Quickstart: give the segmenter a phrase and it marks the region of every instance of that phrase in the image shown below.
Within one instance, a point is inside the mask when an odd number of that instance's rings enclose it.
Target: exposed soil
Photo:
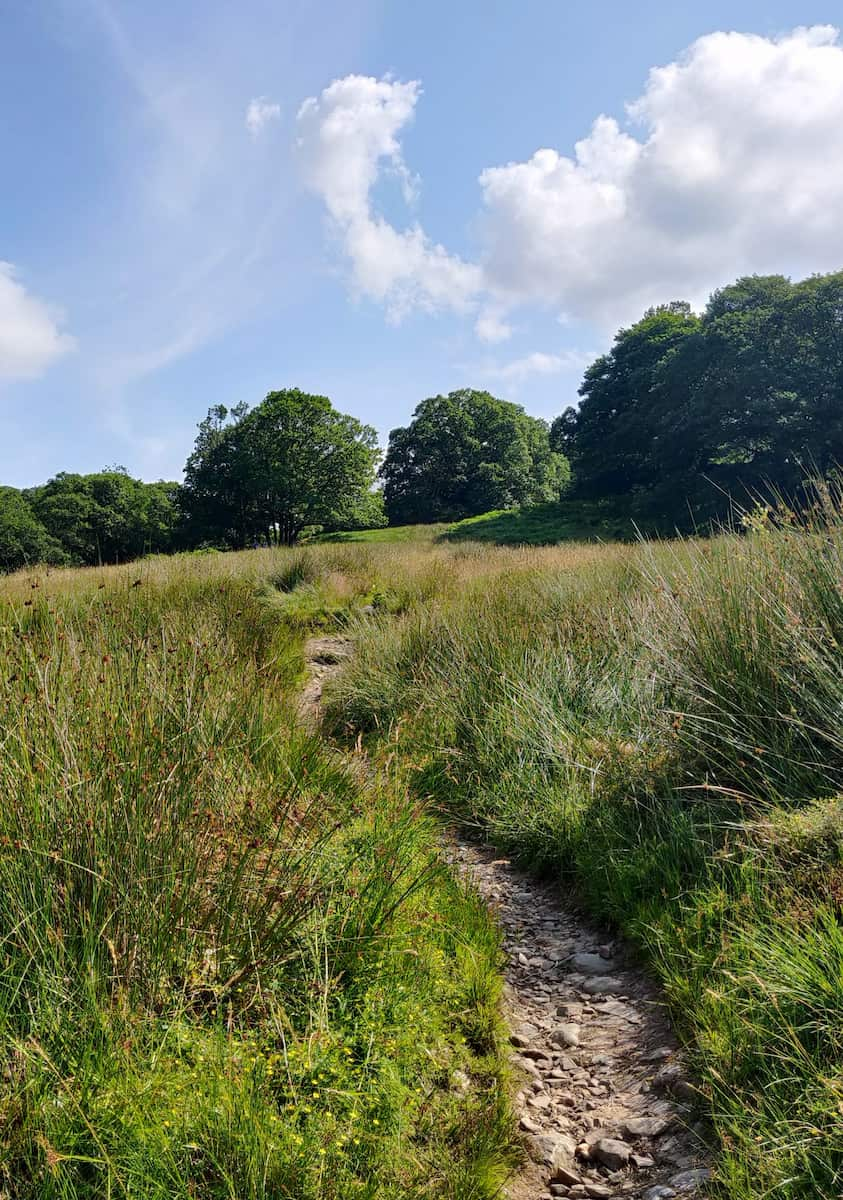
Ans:
[[[656,987],[624,954],[624,948],[585,922],[554,885],[542,883],[486,848],[455,837],[445,848],[447,858],[489,904],[502,928],[506,955],[505,1014],[511,1033],[513,1063],[520,1083],[515,1102],[529,1162],[505,1190],[509,1200],[543,1200],[550,1196],[607,1200],[665,1200],[699,1192],[708,1176],[705,1130],[694,1117],[694,1094]],[[300,700],[300,713],[306,722],[317,722],[324,683],[353,651],[348,638],[319,636],[305,646],[309,677]]]
[[[349,639],[337,636],[325,636],[310,638],[305,644],[304,653],[307,670],[307,678],[299,698],[299,715],[306,724],[316,724],[319,719],[322,694],[325,680],[337,672],[352,652],[352,644]]]

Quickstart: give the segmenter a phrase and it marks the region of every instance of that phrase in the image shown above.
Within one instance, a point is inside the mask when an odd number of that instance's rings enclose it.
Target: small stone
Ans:
[[[604,1184],[600,1184],[586,1183],[585,1188],[586,1195],[593,1200],[610,1200],[613,1194],[613,1190]]]
[[[607,960],[611,959],[613,956],[613,943],[607,943],[599,947],[599,956]]]
[[[580,1026],[572,1023],[566,1023],[559,1026],[557,1030],[551,1035],[551,1043],[569,1047],[575,1047],[579,1045],[580,1037]]]
[[[681,1172],[670,1179],[670,1185],[677,1195],[689,1194],[697,1190],[711,1175],[711,1171],[706,1168],[697,1168]]]
[[[618,1169],[628,1163],[632,1150],[628,1144],[617,1139],[606,1137],[596,1142],[592,1149],[592,1156],[612,1170]]]
[[[630,1161],[637,1170],[644,1170],[652,1168],[655,1164],[654,1159],[648,1156],[634,1153],[630,1157]]]
[[[531,1133],[537,1133],[541,1130],[541,1125],[532,1119],[527,1113],[521,1116],[519,1123],[521,1129],[526,1132]]]
[[[552,1175],[572,1158],[575,1150],[575,1142],[569,1135],[562,1133],[557,1134],[546,1134],[535,1138],[534,1145],[540,1159],[544,1164],[551,1168]]]
[[[640,1117],[626,1120],[623,1125],[623,1130],[626,1135],[633,1138],[656,1138],[667,1129],[670,1123],[669,1119],[657,1117]]]
[[[563,1184],[551,1183],[549,1187],[550,1195],[554,1197],[567,1197],[570,1195],[569,1188]]]
[[[663,1066],[656,1074],[653,1080],[653,1086],[656,1090],[665,1091],[673,1091],[676,1087],[682,1077],[682,1070],[679,1064],[674,1063]]]
[[[589,995],[596,995],[600,994],[613,995],[626,994],[629,988],[619,979],[606,975],[604,976],[596,976],[586,980],[583,984],[582,990]]]
[[[589,975],[610,975],[613,968],[611,961],[603,958],[598,954],[586,953],[578,953],[573,956],[573,965],[576,971]]]
[[[672,1187],[664,1185],[656,1185],[643,1192],[641,1200],[672,1200],[677,1194]]]
[[[581,1176],[566,1166],[562,1165],[557,1168],[552,1178],[552,1183],[562,1184],[569,1187],[578,1185],[582,1183]]]
[[[459,1069],[453,1072],[451,1076],[451,1082],[453,1090],[463,1094],[467,1093],[471,1088],[471,1081],[466,1072]]]
[[[662,1046],[647,1052],[641,1055],[642,1062],[656,1062],[663,1061],[671,1057],[673,1051],[670,1047]]]

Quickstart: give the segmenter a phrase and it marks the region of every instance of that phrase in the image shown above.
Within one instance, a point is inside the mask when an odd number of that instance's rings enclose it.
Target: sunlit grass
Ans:
[[[295,694],[303,673],[302,641],[309,628],[346,624],[377,592],[370,561],[326,546],[309,572],[290,551],[262,551],[149,560],[123,568],[20,573],[0,586],[0,786],[5,800],[0,811],[0,1189],[15,1197],[321,1197],[426,1195],[492,1197],[511,1152],[495,1009],[498,943],[489,919],[440,866],[435,829],[398,781],[368,775],[299,724]],[[468,1098],[450,1086],[457,1068],[473,1080]]]
[[[466,543],[463,559],[448,559],[442,587],[388,619],[357,627],[357,656],[328,694],[328,720],[338,735],[363,736],[406,765],[418,794],[490,835],[537,868],[563,876],[596,914],[626,932],[661,978],[701,1079],[700,1103],[720,1138],[718,1169],[724,1194],[738,1200],[765,1195],[804,1199],[838,1197],[843,1173],[841,1100],[843,833],[838,796],[841,786],[843,520],[833,498],[813,523],[753,518],[745,536],[628,547],[558,547],[541,550],[484,550]]]

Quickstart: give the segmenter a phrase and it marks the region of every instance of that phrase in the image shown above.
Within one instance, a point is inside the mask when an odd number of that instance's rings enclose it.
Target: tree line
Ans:
[[[797,500],[806,475],[827,475],[843,463],[843,272],[813,276],[795,284],[781,275],[745,277],[715,292],[699,316],[683,301],[648,309],[640,321],[617,332],[612,349],[589,366],[579,392],[582,401],[577,409],[570,407],[552,423],[551,443],[571,461],[576,495],[609,504],[644,522],[674,528],[701,527],[728,514],[732,504],[782,494]]]
[[[391,523],[450,520],[516,504],[527,504],[558,497],[570,477],[565,457],[551,449],[549,426],[513,404],[470,389],[423,401],[408,428],[393,431],[383,464],[374,428],[336,410],[328,398],[289,389],[271,393],[255,408],[214,406],[199,427],[195,445],[185,467],[183,482],[143,483],[116,466],[90,475],[61,473],[40,488],[0,488],[0,568],[7,571],[33,563],[88,565],[125,561],[147,554],[208,547],[229,548],[293,544],[306,531],[370,528]]]
[[[619,331],[610,350],[585,371],[579,408],[569,407],[549,426],[517,405],[469,388],[423,400],[407,425],[393,430],[382,462],[374,428],[336,410],[328,398],[291,389],[269,393],[258,406],[213,407],[201,424],[181,482],[144,483],[117,466],[89,475],[60,473],[44,485],[26,489],[0,488],[0,569],[12,570],[31,563],[92,564],[126,561],[145,554],[206,547],[232,548],[293,543],[307,530],[339,530],[407,523],[451,521],[493,510],[551,502],[566,495],[610,509],[653,529],[702,528],[727,514],[734,499],[797,493],[807,473],[827,475],[843,462],[843,271],[793,283],[783,276],[750,276],[715,292],[701,315],[677,300],[648,310],[638,322]]]

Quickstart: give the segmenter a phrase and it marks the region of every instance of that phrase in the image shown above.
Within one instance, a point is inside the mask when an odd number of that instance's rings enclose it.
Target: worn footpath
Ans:
[[[547,1197],[590,1198],[594,1200],[663,1200],[700,1194],[709,1175],[705,1129],[694,1116],[694,1095],[655,985],[625,958],[623,946],[608,942],[562,899],[558,887],[538,881],[489,849],[455,837],[446,844],[445,856],[491,906],[502,929],[506,956],[505,1013],[511,1032],[513,1064],[519,1084],[515,1100],[529,1162],[505,1191],[509,1200],[543,1200]],[[309,676],[299,703],[303,720],[318,721],[323,683],[352,651],[347,638],[312,638],[305,647]]]
[[[518,870],[490,849],[459,841],[450,852],[452,862],[490,904],[502,927],[506,957],[505,1003],[516,1070],[521,1082],[515,1101],[531,1162],[509,1189],[511,1200],[531,1200],[547,1196],[661,1200],[698,1193],[707,1179],[705,1129],[694,1119],[694,1089],[687,1077],[656,989],[639,970],[626,963],[622,947],[607,942],[561,901],[558,887],[544,884]]]

